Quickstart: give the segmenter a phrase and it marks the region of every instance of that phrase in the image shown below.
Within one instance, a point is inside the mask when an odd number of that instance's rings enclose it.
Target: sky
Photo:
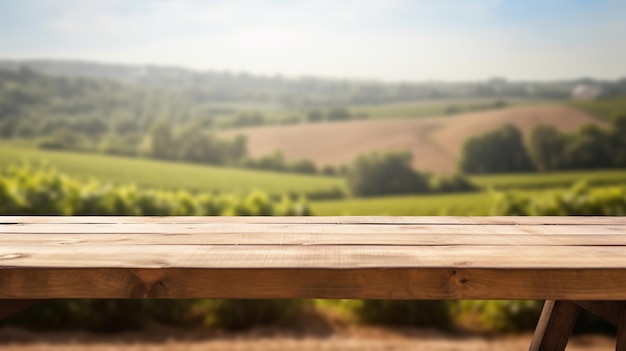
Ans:
[[[170,65],[202,70],[224,70],[274,75],[369,79],[400,81],[442,80],[446,81],[479,80],[497,76],[517,80],[547,80],[586,77],[613,79],[626,76],[626,0],[309,0],[0,0],[0,58],[20,59],[47,58],[90,60],[104,62]]]

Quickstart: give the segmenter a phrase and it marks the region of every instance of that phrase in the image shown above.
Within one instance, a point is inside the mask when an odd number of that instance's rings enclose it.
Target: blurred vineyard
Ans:
[[[193,194],[186,191],[172,191],[148,189],[141,189],[133,185],[116,186],[94,180],[81,182],[51,168],[42,167],[36,168],[26,165],[8,167],[0,173],[0,215],[138,215],[156,216],[231,215],[235,216],[258,215],[310,215],[310,210],[304,200],[293,200],[285,195],[278,200],[274,200],[264,192],[256,191],[244,196],[205,193]]]

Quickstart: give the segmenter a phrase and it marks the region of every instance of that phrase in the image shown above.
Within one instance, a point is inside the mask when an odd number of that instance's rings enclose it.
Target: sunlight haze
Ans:
[[[394,80],[473,80],[499,76],[521,80],[576,78],[586,76],[611,79],[623,76],[626,59],[626,22],[622,19],[626,10],[626,2],[607,0],[582,1],[578,0],[515,1],[509,0],[474,0],[410,1],[406,0],[326,1],[285,1],[113,0],[20,0],[0,0],[0,57],[18,59],[51,58],[130,63],[171,65],[204,70],[221,70],[294,76],[310,75],[327,77]]]

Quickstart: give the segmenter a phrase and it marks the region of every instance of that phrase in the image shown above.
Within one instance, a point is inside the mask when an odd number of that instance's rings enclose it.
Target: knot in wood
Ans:
[[[29,255],[20,253],[14,253],[10,254],[0,255],[0,260],[8,260],[22,258],[29,257]]]

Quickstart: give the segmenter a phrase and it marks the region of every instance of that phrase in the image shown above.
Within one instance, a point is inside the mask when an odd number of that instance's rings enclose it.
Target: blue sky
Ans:
[[[60,58],[94,60],[109,62],[164,64],[199,69],[242,71],[266,74],[305,75],[394,80],[471,80],[499,76],[515,79],[556,79],[586,76],[612,78],[626,76],[626,0],[385,0],[283,0],[261,1],[239,0],[0,0],[0,58]]]

